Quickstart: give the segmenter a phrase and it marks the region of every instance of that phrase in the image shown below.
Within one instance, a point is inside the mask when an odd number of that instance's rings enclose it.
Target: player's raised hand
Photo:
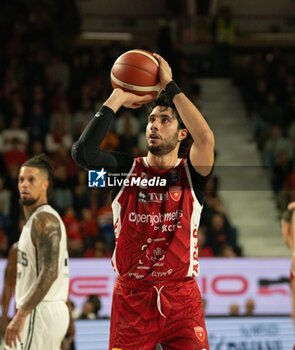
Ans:
[[[129,108],[135,109],[140,107],[145,104],[153,100],[153,96],[149,95],[144,95],[140,96],[129,92],[124,92],[123,90],[123,92],[125,96],[125,100],[123,104],[124,107]]]
[[[119,88],[115,88],[110,96],[104,104],[104,105],[109,107],[110,108],[116,113],[120,107],[125,106],[123,107],[134,109],[138,108],[147,103],[151,101],[154,98],[150,95],[144,95],[142,96],[138,95],[128,92],[126,92]]]
[[[166,60],[161,56],[155,53],[153,55],[155,56],[159,63],[159,75],[161,88],[164,90],[169,82],[173,80],[172,70],[170,66]]]
[[[292,210],[295,209],[295,201],[293,201],[289,203],[288,206],[288,210]]]

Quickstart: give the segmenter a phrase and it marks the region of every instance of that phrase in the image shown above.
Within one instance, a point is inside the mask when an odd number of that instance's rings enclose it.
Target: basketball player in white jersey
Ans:
[[[21,233],[18,246],[16,293],[16,314],[6,328],[5,337],[5,349],[30,350],[59,350],[69,324],[69,311],[66,303],[68,296],[69,280],[67,242],[65,227],[59,215],[48,203],[48,195],[52,189],[53,167],[49,158],[43,153],[28,160],[21,166],[18,179],[18,188],[20,195],[20,202],[23,207],[26,222]]]

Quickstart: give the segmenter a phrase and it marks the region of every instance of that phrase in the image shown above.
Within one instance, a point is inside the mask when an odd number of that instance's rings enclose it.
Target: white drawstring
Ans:
[[[162,316],[166,318],[166,316],[162,313],[161,306],[161,300],[160,296],[161,290],[162,290],[164,286],[161,286],[159,290],[155,285],[154,287],[157,292],[157,307],[159,312]]]

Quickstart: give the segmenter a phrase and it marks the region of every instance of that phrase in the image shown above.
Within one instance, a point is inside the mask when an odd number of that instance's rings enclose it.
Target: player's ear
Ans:
[[[49,182],[46,178],[46,180],[44,180],[42,186],[42,190],[43,192],[47,192],[49,186]]]
[[[179,132],[178,136],[178,140],[181,141],[187,137],[188,133],[187,129],[183,128],[185,129],[180,129]]]

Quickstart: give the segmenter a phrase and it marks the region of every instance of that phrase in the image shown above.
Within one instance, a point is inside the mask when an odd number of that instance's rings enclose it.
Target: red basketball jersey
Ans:
[[[198,275],[199,271],[197,234],[202,207],[198,201],[192,187],[191,178],[186,160],[181,158],[174,168],[167,170],[154,169],[148,165],[145,158],[136,158],[123,186],[112,203],[116,245],[112,260],[113,265],[117,273],[131,279],[149,283],[166,280],[180,280]]]

